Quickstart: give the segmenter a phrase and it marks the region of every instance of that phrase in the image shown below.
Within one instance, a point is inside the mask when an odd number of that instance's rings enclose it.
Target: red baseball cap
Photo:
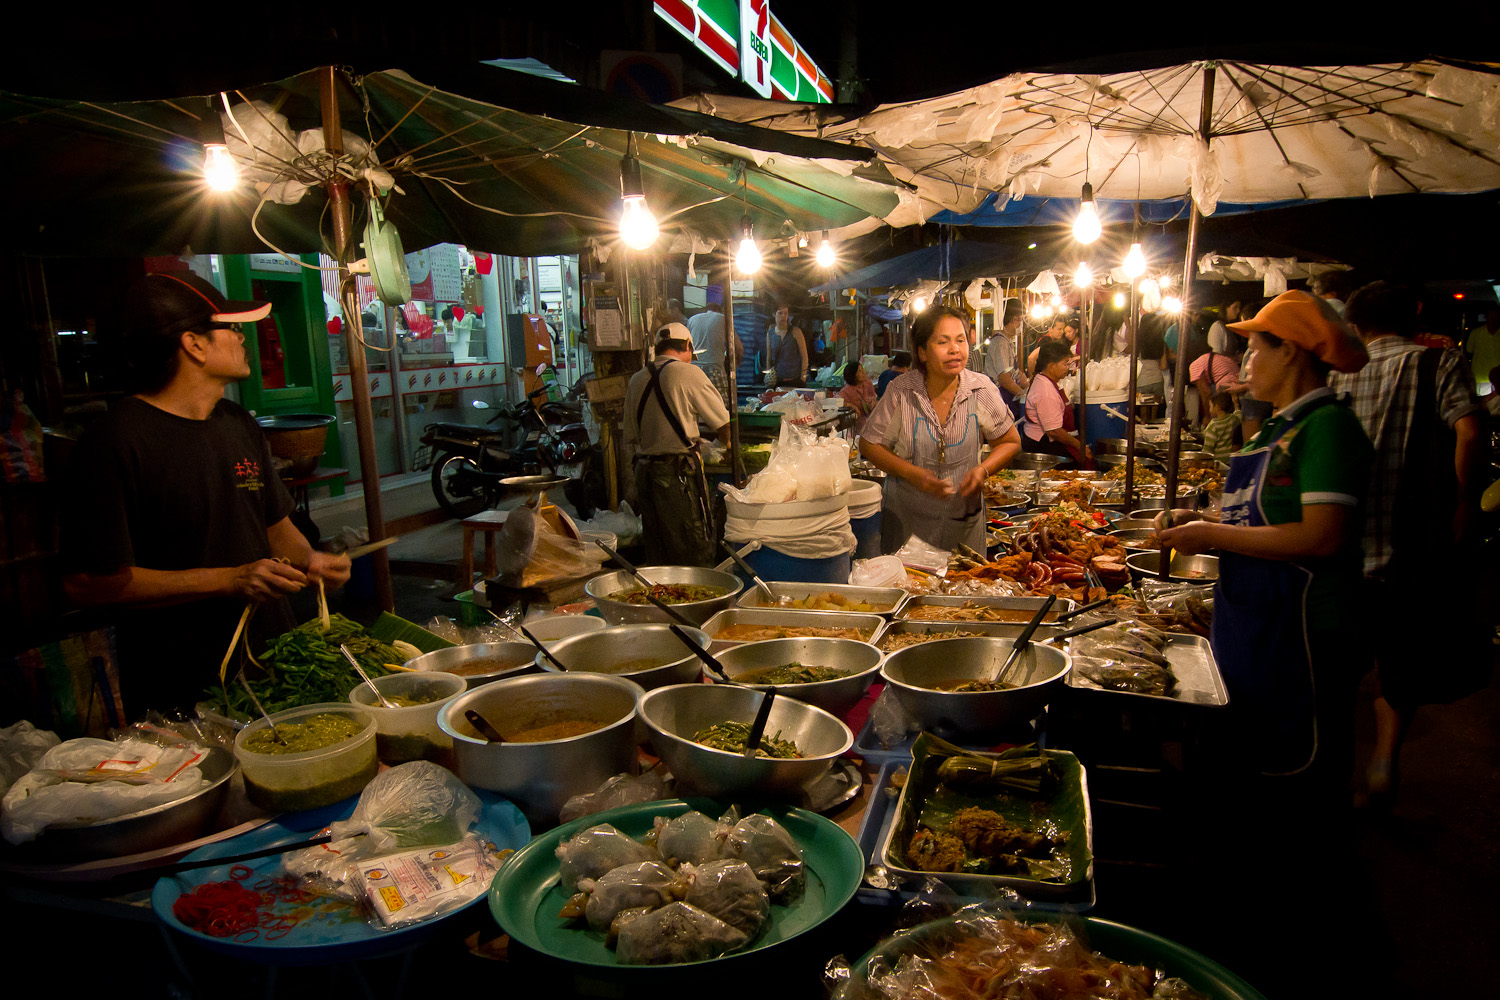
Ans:
[[[1359,371],[1370,359],[1362,342],[1326,301],[1302,290],[1289,290],[1271,300],[1251,319],[1227,324],[1229,328],[1245,333],[1256,332],[1269,333],[1309,351],[1337,371],[1349,373]]]

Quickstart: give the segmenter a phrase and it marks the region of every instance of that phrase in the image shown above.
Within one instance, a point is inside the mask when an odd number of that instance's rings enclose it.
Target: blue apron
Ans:
[[[1314,679],[1307,635],[1306,597],[1314,574],[1299,564],[1222,552],[1210,641],[1229,695],[1229,709],[1241,759],[1254,770],[1270,775],[1292,774],[1306,769],[1317,752]],[[1260,499],[1270,461],[1279,441],[1306,415],[1319,407],[1303,407],[1262,448],[1232,455],[1223,493],[1222,520],[1228,524],[1255,526],[1267,525]]]

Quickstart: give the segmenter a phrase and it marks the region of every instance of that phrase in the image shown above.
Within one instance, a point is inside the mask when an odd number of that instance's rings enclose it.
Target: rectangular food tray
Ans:
[[[775,597],[796,599],[829,593],[840,594],[853,601],[868,603],[887,610],[870,613],[888,616],[897,614],[910,595],[902,588],[880,588],[860,587],[844,584],[766,581]],[[763,603],[766,598],[760,587],[751,582],[735,604],[737,608],[804,612],[825,610],[815,609],[784,608]],[[831,612],[861,614],[866,612],[846,612]]]
[[[764,608],[730,608],[712,615],[702,626],[712,641],[710,652],[738,644],[741,640],[715,640],[717,632],[730,626],[740,624],[790,627],[807,626],[829,628],[853,628],[861,630],[861,639],[869,643],[887,622],[881,615],[870,613],[808,611]]]
[[[1024,625],[1046,600],[1042,597],[974,597],[939,595],[915,595],[900,606],[894,617],[899,620],[921,620],[911,617],[918,609],[926,606],[949,607],[961,607],[968,603],[991,608],[1014,610],[1026,614],[1018,623]],[[1072,600],[1059,598],[1054,604],[1046,620],[1050,620],[1057,615],[1072,610],[1075,605]],[[988,623],[993,624],[1010,624],[1006,623]]]
[[[1076,670],[1070,671],[1066,682],[1069,689],[1091,695],[1121,696],[1163,703],[1186,704],[1220,707],[1228,704],[1229,696],[1208,640],[1202,637],[1169,632],[1165,654],[1178,683],[1173,695],[1157,695],[1100,688],[1085,680]]]

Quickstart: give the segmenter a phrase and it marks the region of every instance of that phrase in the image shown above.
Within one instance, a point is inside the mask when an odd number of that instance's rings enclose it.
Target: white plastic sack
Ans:
[[[946,573],[950,552],[937,548],[913,534],[894,555],[906,566],[941,575]]]
[[[848,492],[854,483],[848,469],[849,445],[844,439],[835,437],[820,438],[813,431],[783,421],[778,441],[774,444],[766,468],[749,479],[743,491],[722,484],[720,488],[732,499],[746,504],[765,504],[824,499]]]
[[[36,729],[29,721],[23,720],[0,730],[0,797],[9,790],[15,782],[36,766],[44,754],[61,742],[58,736],[50,731]]]
[[[793,558],[810,559],[829,558],[853,552],[857,543],[850,524],[847,506],[839,506],[827,513],[793,518],[758,517],[737,504],[727,506],[724,534],[725,540],[737,546],[750,541],[759,541],[763,546]]]
[[[853,586],[883,588],[892,587],[905,588],[908,580],[904,565],[899,558],[893,555],[889,555],[854,561],[848,583]]]
[[[15,782],[0,804],[0,832],[12,845],[31,841],[52,823],[97,822],[133,813],[191,795],[208,785],[197,764],[207,752],[204,748],[170,747],[135,739],[117,741],[83,738],[62,743],[43,754],[36,767]]]
[[[639,538],[643,530],[642,521],[627,502],[621,502],[618,511],[600,510],[591,520],[575,522],[580,529],[614,533],[622,545],[628,544]]]

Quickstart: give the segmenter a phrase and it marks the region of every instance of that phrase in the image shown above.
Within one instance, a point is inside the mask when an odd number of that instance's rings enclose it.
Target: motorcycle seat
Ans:
[[[552,417],[556,419],[570,418],[575,421],[581,419],[583,411],[582,402],[550,402],[542,404],[540,411],[544,417]]]
[[[439,433],[463,437],[498,437],[501,433],[493,428],[456,422],[438,421],[429,425]]]

